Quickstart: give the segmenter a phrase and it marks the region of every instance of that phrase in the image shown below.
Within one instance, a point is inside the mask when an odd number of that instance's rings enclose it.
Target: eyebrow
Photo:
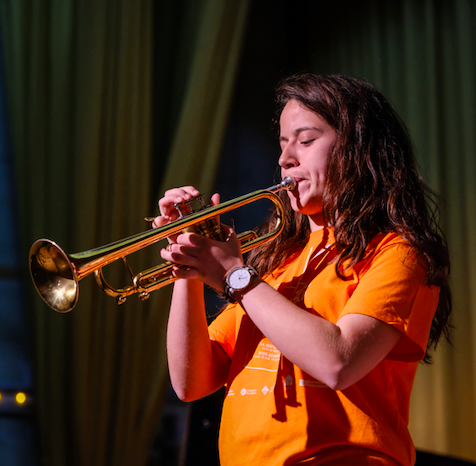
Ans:
[[[313,130],[317,131],[322,132],[322,130],[316,127],[305,126],[295,129],[293,132],[294,135],[297,136],[304,131]],[[279,141],[286,140],[288,139],[280,135],[279,137]]]

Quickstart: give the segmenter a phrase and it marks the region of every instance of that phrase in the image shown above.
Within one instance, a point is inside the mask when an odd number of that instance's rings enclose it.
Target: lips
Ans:
[[[306,178],[294,177],[293,178],[296,183],[296,187],[294,191],[298,191],[300,187],[304,183],[307,181]]]
[[[300,177],[292,176],[292,177],[296,183],[298,183],[304,180],[304,178]],[[287,175],[290,176],[292,175]]]
[[[306,180],[304,178],[294,177],[293,178],[295,182],[295,186],[293,190],[289,192],[289,195],[292,196],[297,199],[301,197],[302,193],[301,191],[304,189],[304,184]]]
[[[293,194],[296,197],[300,196],[299,195],[299,190],[303,188],[306,184],[307,181],[309,181],[307,177],[301,176],[302,175],[286,172],[288,173],[282,173],[282,177],[288,176],[292,177],[295,182],[295,186],[293,190],[288,191],[289,194]]]

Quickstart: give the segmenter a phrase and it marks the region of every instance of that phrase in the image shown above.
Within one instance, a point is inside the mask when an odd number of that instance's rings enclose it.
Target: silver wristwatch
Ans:
[[[254,276],[258,276],[258,272],[251,266],[247,265],[245,266],[236,267],[227,272],[225,278],[224,291],[227,296],[231,302],[237,302],[233,295],[237,291],[242,291],[248,287],[251,281]]]

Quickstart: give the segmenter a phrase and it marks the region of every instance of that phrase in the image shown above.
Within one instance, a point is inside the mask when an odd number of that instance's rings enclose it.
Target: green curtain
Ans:
[[[330,12],[326,26],[318,33],[314,63],[315,71],[350,74],[369,80],[389,98],[407,125],[414,140],[421,171],[425,179],[441,198],[441,224],[448,241],[452,262],[451,281],[454,294],[453,347],[441,343],[435,354],[433,366],[420,366],[414,389],[410,417],[410,427],[417,448],[476,461],[476,290],[476,185],[473,181],[476,177],[476,8],[475,0],[448,0],[443,2],[403,0],[362,0],[358,2],[339,1],[339,12]]]
[[[163,189],[188,180],[205,189],[211,188],[234,78],[248,2],[209,0],[176,2],[143,0],[52,0],[44,3],[31,0],[5,0],[0,7],[17,186],[20,199],[19,215],[25,261],[30,244],[39,237],[51,237],[69,253],[103,245],[146,229],[143,218],[154,213],[157,180],[162,178]],[[79,304],[70,314],[54,314],[32,291],[32,284],[27,279],[35,341],[36,398],[43,465],[145,465],[159,420],[167,374],[165,355],[165,331],[170,291],[164,288],[144,303],[133,297],[119,308],[88,277],[81,281]],[[133,269],[142,270],[149,257],[158,257],[158,250],[133,258]],[[106,274],[109,282],[123,286],[123,272],[113,267]],[[163,87],[153,90],[153,74]],[[185,135],[190,144],[173,143]],[[188,175],[207,170],[202,179]],[[156,170],[169,165],[165,175]],[[164,27],[154,31],[154,23]]]
[[[176,133],[171,150],[171,155],[165,169],[164,179],[162,183],[163,190],[176,186],[193,185],[203,192],[210,192],[213,187],[218,167],[221,147],[232,97],[248,10],[249,0],[237,2],[216,0],[206,2],[201,27],[196,40],[195,54],[191,61],[190,78],[185,90],[183,110],[179,119]]]

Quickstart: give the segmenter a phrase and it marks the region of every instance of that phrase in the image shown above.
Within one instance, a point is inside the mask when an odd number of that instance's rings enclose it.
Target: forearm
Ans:
[[[209,395],[221,387],[226,382],[226,371],[227,357],[220,348],[214,347],[209,337],[203,294],[203,283],[192,280],[180,280],[175,282],[167,331],[167,349],[169,368],[172,385],[179,398],[185,401],[190,401]]]
[[[308,374],[332,388],[342,389],[356,382],[380,362],[400,338],[401,334],[392,327],[368,316],[355,314],[345,316],[335,324],[296,306],[264,282],[260,281],[242,296],[241,304],[254,323],[273,344],[279,349],[282,354]]]
[[[340,329],[334,324],[300,308],[292,303],[265,283],[261,282],[242,296],[241,304],[254,323],[263,333],[280,351],[287,358],[303,370],[322,382],[332,384],[333,373],[341,363],[340,352],[337,347],[340,336]]]

